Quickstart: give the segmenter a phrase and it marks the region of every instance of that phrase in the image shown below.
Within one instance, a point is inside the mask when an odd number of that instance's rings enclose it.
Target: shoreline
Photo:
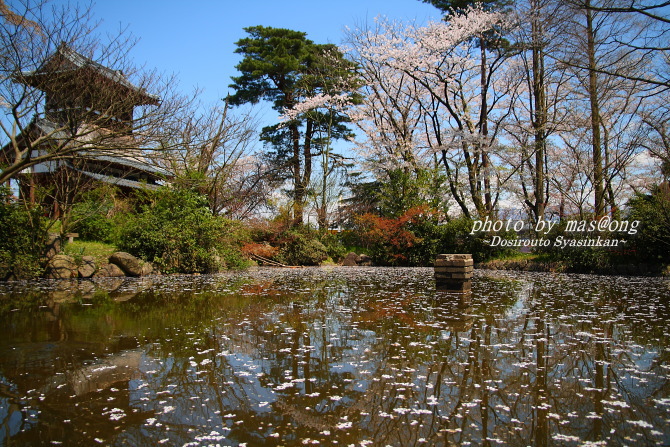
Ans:
[[[503,270],[537,272],[569,273],[588,274],[593,274],[615,276],[638,276],[661,277],[670,276],[670,266],[664,267],[660,265],[644,263],[634,264],[622,264],[588,270],[572,267],[562,262],[558,261],[549,262],[526,259],[519,260],[515,259],[496,259],[483,262],[475,263],[475,268],[482,270]]]

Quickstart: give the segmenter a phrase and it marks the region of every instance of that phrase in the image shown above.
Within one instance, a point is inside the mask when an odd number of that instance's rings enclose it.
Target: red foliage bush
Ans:
[[[278,248],[265,243],[259,243],[251,242],[243,245],[241,251],[246,255],[250,257],[253,255],[258,256],[269,259],[273,258],[277,254],[279,250]]]
[[[374,262],[385,265],[401,265],[407,262],[407,251],[421,240],[411,230],[412,225],[417,223],[434,213],[425,206],[418,206],[409,209],[404,214],[397,218],[388,218],[369,213],[362,214],[355,218],[357,232],[361,242],[372,249]]]

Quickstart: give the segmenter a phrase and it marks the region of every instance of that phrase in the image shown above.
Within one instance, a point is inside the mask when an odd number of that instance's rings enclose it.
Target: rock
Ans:
[[[82,256],[82,264],[79,266],[78,271],[79,277],[84,278],[92,278],[96,271],[95,258],[91,256]]]
[[[116,252],[110,256],[109,260],[110,264],[115,264],[128,276],[138,277],[142,275],[143,264],[141,260],[130,254],[125,252]]]
[[[151,263],[142,260],[126,252],[115,252],[109,259],[110,264],[116,265],[123,271],[126,276],[138,277],[143,276],[160,274],[157,268]]]
[[[342,262],[343,267],[344,266],[357,266],[359,261],[360,261],[360,256],[353,252],[349,252],[344,258]]]
[[[155,270],[152,264],[148,262],[141,262],[141,275],[139,276],[145,276],[155,274]]]
[[[56,255],[60,253],[62,244],[60,235],[56,233],[49,233],[48,235],[44,253],[44,257],[48,259],[52,259]]]
[[[99,269],[94,275],[96,277],[124,277],[127,275],[117,265],[113,264],[106,264]]]
[[[48,262],[47,264],[45,277],[51,279],[68,279],[77,277],[78,273],[78,267],[73,257],[65,255],[54,255]]]
[[[372,260],[368,255],[362,254],[360,257],[358,264],[358,265],[363,266],[373,266],[374,264]]]

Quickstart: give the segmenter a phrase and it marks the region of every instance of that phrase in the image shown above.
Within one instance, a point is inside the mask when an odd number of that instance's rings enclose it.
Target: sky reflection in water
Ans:
[[[670,444],[670,410],[669,281],[662,279],[492,272],[477,271],[471,294],[462,295],[436,292],[431,269],[337,268],[266,269],[212,276],[170,276],[144,279],[0,284],[0,445],[191,445],[394,445],[622,445]]]

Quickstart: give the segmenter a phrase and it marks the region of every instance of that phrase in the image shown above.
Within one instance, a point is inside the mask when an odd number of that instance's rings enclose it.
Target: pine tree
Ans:
[[[319,94],[336,94],[340,84],[335,81],[346,75],[346,61],[334,45],[319,45],[308,39],[305,33],[286,29],[259,26],[244,28],[249,36],[238,41],[236,52],[243,55],[242,60],[236,67],[242,75],[233,78],[231,86],[237,91],[230,99],[231,104],[256,103],[263,100],[272,102],[273,108],[283,115],[287,112],[293,110],[307,99]],[[325,113],[307,113],[295,114],[289,119],[263,129],[261,139],[273,149],[268,155],[284,178],[292,180],[293,218],[294,225],[302,225],[305,205],[312,176],[312,158],[321,154],[324,145],[319,136],[325,133],[324,126],[329,126],[330,139],[344,138],[349,133],[345,125],[347,119],[334,111]],[[323,61],[330,57],[341,63],[328,64]]]

